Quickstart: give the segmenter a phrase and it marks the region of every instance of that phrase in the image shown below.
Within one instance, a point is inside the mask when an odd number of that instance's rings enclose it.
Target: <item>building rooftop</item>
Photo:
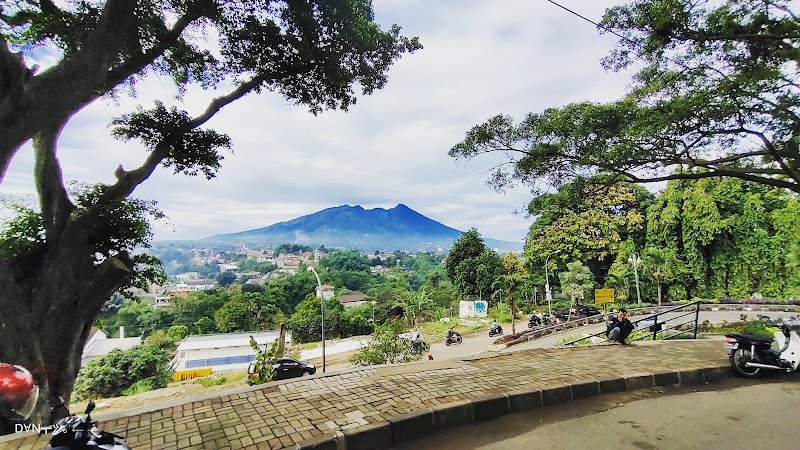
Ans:
[[[191,335],[186,337],[177,348],[177,351],[225,347],[249,346],[251,335],[259,345],[276,341],[280,335],[280,331],[276,330],[269,331],[219,334],[201,335]],[[288,331],[286,337],[288,343],[290,341]]]

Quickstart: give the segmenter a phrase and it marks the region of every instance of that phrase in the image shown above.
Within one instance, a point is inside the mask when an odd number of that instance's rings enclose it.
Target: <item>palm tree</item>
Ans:
[[[643,260],[644,270],[650,273],[657,282],[658,296],[658,305],[661,306],[662,298],[662,285],[666,279],[671,277],[675,271],[679,262],[675,253],[672,249],[666,248],[647,247],[643,253]]]
[[[609,272],[606,277],[605,282],[605,287],[610,288],[615,290],[615,301],[618,299],[622,300],[622,303],[626,303],[630,292],[630,279],[629,281],[630,273],[628,272]]]
[[[517,312],[515,297],[515,295],[523,285],[525,280],[519,273],[514,273],[510,275],[502,275],[498,277],[497,281],[495,281],[494,286],[498,288],[505,294],[508,299],[511,311],[512,323],[512,334],[516,334],[515,327],[515,320]]]

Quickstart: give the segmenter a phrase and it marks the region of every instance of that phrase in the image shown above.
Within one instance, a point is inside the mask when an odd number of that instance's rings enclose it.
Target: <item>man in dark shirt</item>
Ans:
[[[621,308],[618,312],[617,316],[610,319],[607,325],[607,331],[606,333],[609,341],[625,344],[625,340],[634,328],[632,323],[628,319],[627,309]]]

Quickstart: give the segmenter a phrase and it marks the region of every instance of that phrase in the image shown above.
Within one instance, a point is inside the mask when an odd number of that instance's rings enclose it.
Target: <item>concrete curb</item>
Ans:
[[[626,376],[612,376],[596,380],[584,380],[541,389],[526,389],[450,403],[431,408],[425,408],[389,418],[388,420],[328,434],[302,441],[287,448],[325,450],[383,449],[450,428],[496,418],[504,415],[531,410],[608,393],[637,390],[660,386],[676,385],[691,386],[719,382],[733,375],[728,365],[681,370],[668,370],[660,372],[630,374]]]

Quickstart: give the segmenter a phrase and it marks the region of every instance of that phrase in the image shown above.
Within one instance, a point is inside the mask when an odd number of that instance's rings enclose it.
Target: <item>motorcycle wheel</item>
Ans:
[[[457,343],[460,343],[458,344],[462,343],[462,338],[463,337],[459,336],[457,338]]]
[[[746,349],[740,348],[731,352],[729,356],[729,359],[731,366],[738,375],[748,378],[755,378],[760,376],[761,368],[756,368],[746,367],[744,363],[751,361],[752,357],[750,351]]]
[[[446,346],[450,346],[451,342],[450,340],[446,340],[445,342]]]

